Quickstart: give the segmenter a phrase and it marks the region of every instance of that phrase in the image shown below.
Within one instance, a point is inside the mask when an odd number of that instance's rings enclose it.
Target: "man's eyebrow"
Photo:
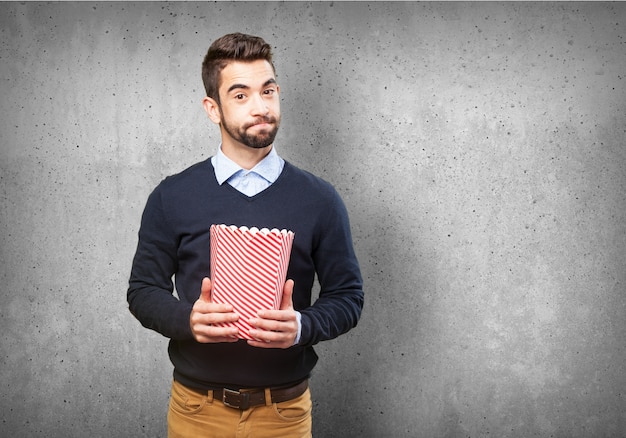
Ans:
[[[233,84],[228,88],[227,93],[229,93],[234,90],[238,89],[242,89],[245,90],[250,89],[250,86],[243,84]],[[271,84],[275,84],[277,83],[275,79],[274,78],[270,78],[263,84],[263,88]]]
[[[244,84],[232,84],[227,91],[227,93],[229,93],[234,90],[237,89],[249,89],[250,87]]]

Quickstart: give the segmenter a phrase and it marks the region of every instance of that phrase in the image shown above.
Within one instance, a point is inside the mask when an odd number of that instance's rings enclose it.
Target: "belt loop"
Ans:
[[[208,390],[207,393],[207,401],[209,404],[213,403],[214,397],[214,391],[212,390]]]
[[[272,401],[271,392],[270,388],[265,388],[265,402],[266,406],[270,406],[272,405]]]

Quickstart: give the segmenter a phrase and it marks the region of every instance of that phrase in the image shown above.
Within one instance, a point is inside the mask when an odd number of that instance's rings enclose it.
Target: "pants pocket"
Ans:
[[[208,397],[187,389],[175,380],[172,385],[170,404],[171,409],[179,413],[186,415],[192,415],[201,411],[207,403]]]
[[[294,399],[287,401],[273,404],[275,415],[283,421],[294,422],[302,421],[303,419],[311,417],[312,405],[310,391],[308,388],[302,395]]]

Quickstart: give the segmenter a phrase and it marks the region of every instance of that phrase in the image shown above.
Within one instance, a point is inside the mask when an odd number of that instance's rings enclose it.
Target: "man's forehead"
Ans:
[[[250,62],[232,61],[227,64],[222,71],[220,76],[220,88],[224,87],[229,88],[235,84],[240,84],[248,86],[261,86],[272,80],[275,82],[275,76],[274,71],[270,63],[265,60],[258,60]]]

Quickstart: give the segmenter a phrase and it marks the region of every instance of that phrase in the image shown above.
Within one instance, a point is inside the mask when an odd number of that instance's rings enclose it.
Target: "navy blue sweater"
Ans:
[[[174,367],[174,377],[187,386],[205,389],[224,386],[241,388],[283,385],[308,377],[318,358],[312,347],[318,342],[334,338],[354,327],[360,316],[364,300],[360,270],[353,248],[347,212],[338,194],[330,184],[286,162],[283,171],[275,183],[257,195],[248,197],[227,184],[218,185],[210,160],[206,160],[162,181],[149,196],[143,215],[127,295],[130,311],[145,326],[170,338],[169,354]],[[290,229],[295,235],[287,277],[294,280],[294,308],[302,313],[302,333],[300,343],[288,349],[262,349],[248,346],[243,339],[236,343],[204,344],[196,342],[191,333],[189,317],[194,303],[199,297],[202,278],[210,275],[210,228],[211,224],[221,224],[262,228]],[[316,274],[320,285],[319,297],[312,305],[311,294]]]

